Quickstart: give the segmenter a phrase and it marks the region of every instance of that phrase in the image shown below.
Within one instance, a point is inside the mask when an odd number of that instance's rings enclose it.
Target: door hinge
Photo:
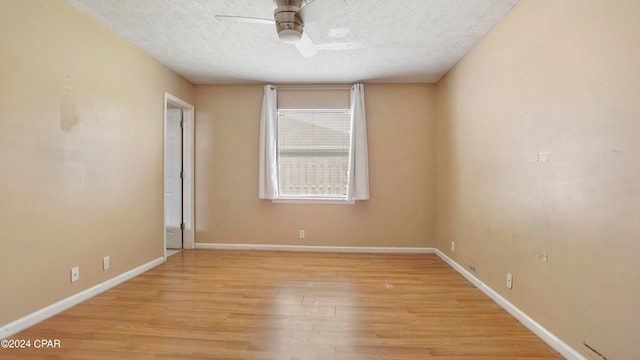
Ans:
[[[183,179],[184,179],[184,171],[181,171],[180,174],[180,178]]]
[[[180,225],[180,229],[183,230],[185,230],[185,225],[183,221]]]
[[[184,128],[184,120],[180,121],[180,127],[183,128]]]

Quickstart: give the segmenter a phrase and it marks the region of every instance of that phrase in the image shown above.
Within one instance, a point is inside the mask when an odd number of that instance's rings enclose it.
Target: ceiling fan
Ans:
[[[274,11],[274,19],[268,19],[251,17],[228,15],[216,15],[215,19],[264,24],[275,25],[279,38],[282,42],[294,44],[303,57],[311,57],[317,53],[317,48],[304,30],[305,22],[310,23],[321,19],[327,17],[343,8],[347,5],[346,0],[273,0],[277,7]]]

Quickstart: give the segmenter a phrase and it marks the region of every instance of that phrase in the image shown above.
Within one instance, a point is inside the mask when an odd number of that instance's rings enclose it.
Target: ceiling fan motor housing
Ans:
[[[276,24],[276,29],[280,39],[284,42],[288,42],[290,43],[299,41],[302,36],[304,25],[302,20],[298,14],[301,8],[302,0],[276,0],[277,9],[274,12],[274,16]]]

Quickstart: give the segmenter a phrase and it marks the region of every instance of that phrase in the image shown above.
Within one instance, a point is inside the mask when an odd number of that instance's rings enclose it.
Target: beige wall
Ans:
[[[194,102],[194,87],[134,47],[80,13],[61,0],[1,0],[0,5],[0,155],[0,221],[2,232],[0,236],[0,324],[4,324],[159,257],[163,254],[162,164],[163,128],[163,94],[165,90],[188,101]],[[71,285],[69,270],[74,265],[80,266],[80,281]],[[111,256],[111,270],[102,271],[102,257]]]
[[[640,221],[640,105],[640,24],[637,20],[640,2],[633,0],[522,0],[506,18],[491,32],[437,85],[437,246],[465,267],[474,266],[478,277],[570,345],[586,355],[591,355],[582,342],[589,344],[611,359],[637,359],[640,352],[638,337],[640,333]],[[550,261],[543,263],[535,257],[536,251],[547,251]],[[506,272],[514,275],[513,291],[505,288]],[[450,252],[450,241],[456,241],[456,252]],[[540,152],[548,161],[536,161]]]
[[[632,359],[638,350],[640,284],[639,201],[640,107],[640,29],[634,17],[640,10],[640,3],[634,0],[524,0],[437,85],[366,84],[372,199],[351,205],[274,204],[257,198],[258,125],[263,86],[194,86],[59,0],[5,0],[0,3],[0,44],[3,50],[0,71],[0,222],[4,233],[0,237],[0,324],[6,323],[154,259],[162,255],[162,95],[165,90],[196,104],[196,241],[200,243],[239,243],[308,245],[430,247],[435,245],[462,265],[475,267],[477,276],[577,350],[587,354],[583,340],[613,359]],[[69,284],[69,267],[81,267],[81,281]],[[514,275],[514,290],[503,287],[506,271]],[[111,255],[111,269],[105,273],[101,268],[103,255]],[[550,254],[546,264],[535,257],[536,250]],[[306,229],[306,239],[298,240],[298,229]],[[456,241],[456,252],[450,252],[450,241]],[[549,161],[536,161],[540,152]]]
[[[201,243],[276,244],[299,245],[409,247],[432,247],[434,231],[434,113],[434,85],[378,85],[365,85],[366,109],[368,128],[371,200],[349,205],[328,205],[276,204],[258,198],[258,144],[259,122],[263,91],[262,85],[224,86],[197,86],[196,92],[196,242]],[[298,238],[298,229],[306,229],[306,236],[303,241]]]

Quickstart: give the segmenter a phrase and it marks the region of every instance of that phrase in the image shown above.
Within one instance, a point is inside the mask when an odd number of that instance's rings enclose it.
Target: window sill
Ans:
[[[276,199],[272,199],[272,203],[279,203],[300,204],[354,204],[356,200],[349,200],[345,198],[293,198],[281,197]]]

